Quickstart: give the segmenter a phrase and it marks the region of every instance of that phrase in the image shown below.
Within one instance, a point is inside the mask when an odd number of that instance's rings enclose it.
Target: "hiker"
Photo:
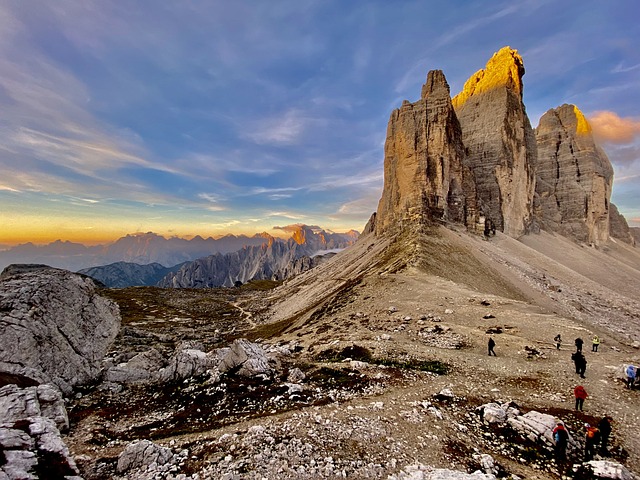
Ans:
[[[595,334],[592,340],[592,352],[596,352],[598,351],[598,347],[600,343],[599,337],[596,335]]]
[[[556,422],[556,426],[552,432],[554,441],[554,452],[557,464],[562,462],[562,461],[566,460],[566,451],[569,435],[562,421],[559,420]]]
[[[575,387],[574,392],[575,400],[576,398],[575,405],[575,410],[578,410],[583,411],[583,407],[584,401],[588,396],[588,395],[585,389],[582,385],[579,385]]]
[[[600,433],[597,427],[585,424],[586,429],[585,442],[585,448],[584,461],[590,461],[593,457],[596,452],[595,450],[600,440]]]
[[[572,360],[574,361],[576,374],[580,374],[581,378],[586,378],[585,376],[587,361],[585,357],[582,353],[577,352],[572,354]]]
[[[598,429],[600,432],[600,454],[603,456],[608,456],[608,443],[609,439],[612,429],[611,423],[613,420],[611,416],[605,415],[600,421],[598,425]]]
[[[637,373],[637,369],[638,368],[631,364],[626,367],[625,373],[627,378],[627,388],[632,389],[636,380]]]
[[[554,338],[554,340],[556,343],[556,347],[559,351],[560,348],[562,339],[561,338],[561,334],[557,334]]]
[[[575,339],[576,352],[582,352],[582,348],[583,344],[584,343],[582,339],[578,337],[578,338]]]
[[[493,353],[493,356],[497,356],[495,352],[494,353],[495,342],[491,336],[488,341],[488,354],[490,357]]]

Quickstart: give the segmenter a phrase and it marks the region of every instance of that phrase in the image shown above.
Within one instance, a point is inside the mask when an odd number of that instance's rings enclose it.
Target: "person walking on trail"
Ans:
[[[569,435],[562,421],[558,420],[556,423],[556,426],[552,432],[554,441],[554,452],[557,464],[566,460],[566,451]]]
[[[583,344],[584,343],[582,339],[578,337],[578,338],[575,339],[576,352],[582,352],[582,348]]]
[[[561,338],[561,334],[557,334],[554,338],[554,342],[555,340],[557,350],[559,350],[561,345],[562,340]]]
[[[600,421],[598,425],[598,429],[600,433],[600,454],[603,456],[608,456],[608,443],[610,435],[612,431],[612,427],[611,422],[614,420],[609,415],[605,415]]]
[[[497,356],[494,350],[495,344],[495,342],[491,336],[488,341],[488,354],[489,356],[494,355],[492,356]]]
[[[585,444],[584,461],[586,462],[592,460],[596,452],[596,447],[600,441],[600,433],[597,427],[585,424],[586,430],[585,440]]]
[[[575,410],[578,410],[583,411],[583,407],[584,401],[588,396],[588,395],[585,389],[582,385],[577,385],[574,390],[575,402]]]
[[[581,378],[586,378],[585,376],[587,361],[584,355],[580,352],[576,352],[572,354],[572,360],[574,361],[576,374],[580,374]]]
[[[637,373],[637,369],[638,368],[631,364],[625,369],[625,373],[627,378],[627,388],[632,389],[636,380]]]
[[[598,351],[598,347],[600,343],[600,340],[598,336],[596,335],[595,334],[592,340],[592,352],[596,352]]]

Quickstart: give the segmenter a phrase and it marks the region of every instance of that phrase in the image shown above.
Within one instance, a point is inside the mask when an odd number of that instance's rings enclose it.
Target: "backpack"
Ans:
[[[554,441],[558,444],[566,442],[568,439],[568,435],[567,431],[563,428],[557,428],[554,434]]]
[[[589,439],[593,439],[597,438],[599,432],[597,428],[593,427],[591,427],[587,429],[587,432],[586,437]]]

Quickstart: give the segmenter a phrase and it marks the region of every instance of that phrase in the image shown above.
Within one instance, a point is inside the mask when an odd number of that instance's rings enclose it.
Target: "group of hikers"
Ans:
[[[613,418],[607,415],[599,421],[598,426],[593,426],[589,424],[585,424],[585,442],[584,461],[591,461],[597,452],[603,456],[608,456],[608,444],[612,429]],[[566,460],[566,452],[569,436],[568,432],[562,421],[558,420],[552,433],[554,441],[554,450],[556,461],[560,464]]]
[[[597,452],[604,456],[608,456],[607,448],[612,429],[613,418],[606,414],[596,426],[585,424],[585,440],[584,461],[590,461]],[[558,462],[566,460],[566,451],[568,439],[568,433],[562,421],[558,420],[553,433],[555,445],[555,454]],[[585,374],[587,362],[582,350],[585,341],[578,337],[574,340],[576,350],[571,356],[574,363],[576,372],[581,378],[585,378]],[[583,385],[577,385],[574,389],[575,411],[583,411],[584,400],[589,396]],[[636,383],[638,366],[628,365],[625,370],[627,388],[633,388]],[[601,340],[595,334],[592,341],[592,352],[597,352]],[[554,339],[557,350],[561,347],[562,339],[559,333]]]

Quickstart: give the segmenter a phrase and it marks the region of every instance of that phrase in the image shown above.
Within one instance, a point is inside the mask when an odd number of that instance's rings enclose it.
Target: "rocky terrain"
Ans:
[[[399,480],[596,478],[637,479],[640,474],[640,390],[626,388],[625,366],[640,363],[640,251],[627,240],[625,222],[611,215],[605,158],[586,154],[593,147],[576,108],[561,106],[554,128],[541,128],[539,138],[556,138],[557,153],[543,160],[567,177],[573,194],[566,198],[553,168],[536,173],[537,146],[522,103],[523,59],[507,47],[496,54],[452,102],[443,72],[430,72],[418,103],[406,103],[391,115],[385,149],[385,186],[379,206],[356,243],[325,261],[284,281],[258,280],[228,288],[184,289],[148,287],[99,290],[89,278],[41,266],[9,267],[0,278],[2,373],[0,387],[0,478],[135,479],[388,479]],[[607,414],[613,419],[613,433],[607,448],[585,459],[585,431]],[[558,420],[565,424],[570,434],[566,460],[554,456],[551,432]],[[570,357],[577,337],[585,340],[586,376],[580,378]],[[581,384],[589,394],[583,410],[575,410],[573,392]],[[588,208],[581,210],[572,201],[580,193]],[[600,349],[591,352],[590,340],[597,335]],[[488,339],[495,340],[495,356],[488,355]],[[577,184],[601,185],[589,193]],[[543,195],[557,199],[545,207]],[[203,273],[201,286],[213,285]],[[548,186],[535,187],[538,177]]]

